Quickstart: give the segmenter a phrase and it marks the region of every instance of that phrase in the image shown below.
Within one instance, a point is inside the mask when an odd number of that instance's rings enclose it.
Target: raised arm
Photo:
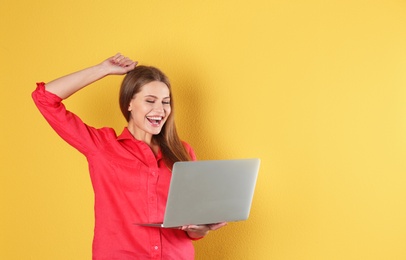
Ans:
[[[73,73],[54,80],[46,84],[46,90],[58,96],[63,99],[65,99],[79,90],[96,81],[108,75],[122,75],[134,69],[137,64],[138,63],[118,53],[114,56],[107,59],[101,63],[93,66]]]

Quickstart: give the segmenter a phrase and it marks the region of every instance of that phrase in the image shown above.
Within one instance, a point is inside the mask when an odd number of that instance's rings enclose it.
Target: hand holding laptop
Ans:
[[[227,222],[223,222],[219,223],[212,224],[198,225],[192,225],[182,226],[181,229],[186,232],[187,232],[189,237],[194,238],[199,238],[203,237],[207,235],[209,231],[213,231],[218,229],[227,225]]]
[[[247,220],[249,215],[260,163],[258,158],[251,159],[229,160],[193,161],[176,162],[173,167],[171,180],[163,223],[132,223],[136,225],[165,228],[175,228],[182,229],[195,236],[206,233],[210,230],[214,230],[224,226],[226,222]]]

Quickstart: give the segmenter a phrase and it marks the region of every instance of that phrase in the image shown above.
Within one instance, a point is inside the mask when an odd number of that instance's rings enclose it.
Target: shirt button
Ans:
[[[155,176],[156,174],[156,172],[154,170],[152,173],[152,176]]]
[[[154,249],[157,250],[160,248],[158,246],[154,246]]]

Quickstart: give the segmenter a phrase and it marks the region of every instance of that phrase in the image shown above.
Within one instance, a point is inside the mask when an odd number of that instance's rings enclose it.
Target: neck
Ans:
[[[136,126],[135,128],[130,122],[127,127],[129,131],[135,139],[142,141],[150,145],[152,144],[152,134],[150,134],[146,132],[137,130]]]
[[[140,133],[136,131],[134,131],[134,128],[129,124],[127,128],[134,138],[147,144],[151,149],[155,155],[157,155],[159,150],[159,146],[154,140],[152,135],[144,132],[142,133]]]

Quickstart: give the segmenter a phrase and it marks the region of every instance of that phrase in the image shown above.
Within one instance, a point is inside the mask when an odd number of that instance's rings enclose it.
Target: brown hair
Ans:
[[[151,66],[147,66],[139,65],[133,70],[127,73],[121,85],[119,99],[120,108],[128,123],[130,119],[130,111],[128,111],[128,107],[134,95],[141,91],[141,90],[144,85],[154,81],[159,81],[167,85],[170,93],[171,107],[171,112],[160,133],[153,136],[153,141],[159,145],[166,163],[168,167],[172,167],[173,163],[180,161],[187,161],[191,160],[191,157],[185,148],[177,133],[174,117],[174,106],[170,83],[168,77],[163,72],[156,68]]]

